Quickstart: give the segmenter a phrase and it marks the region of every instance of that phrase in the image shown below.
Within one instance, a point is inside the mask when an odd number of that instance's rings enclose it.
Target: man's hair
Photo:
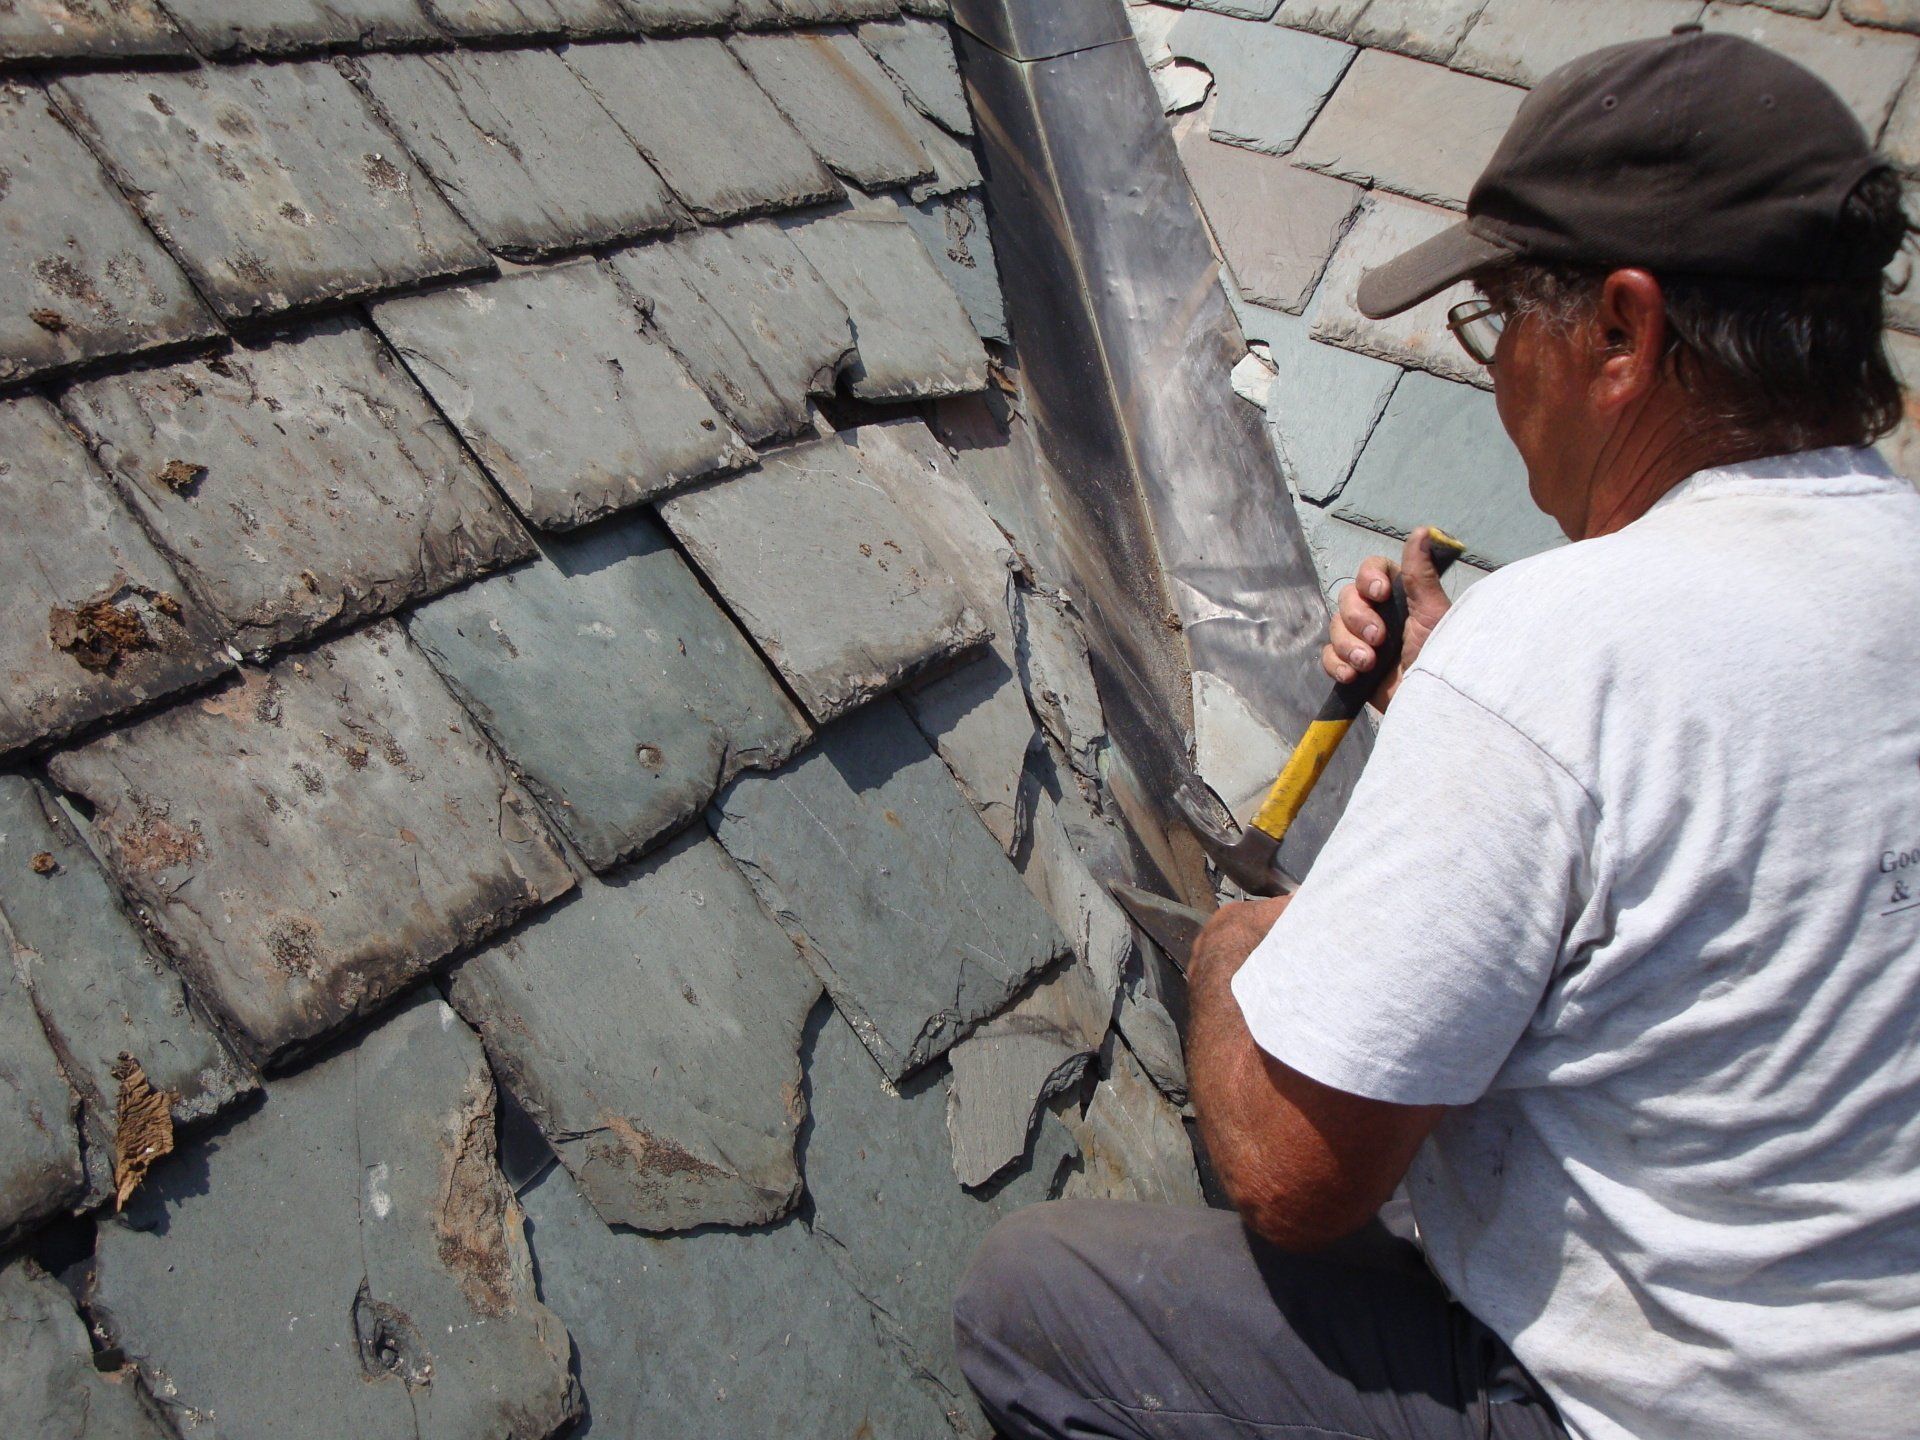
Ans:
[[[1695,396],[1703,416],[1737,444],[1760,453],[1784,453],[1832,445],[1864,445],[1893,430],[1902,418],[1902,391],[1883,343],[1886,294],[1902,289],[1879,276],[1839,280],[1778,282],[1660,274],[1670,336],[1669,364],[1680,383]],[[1609,269],[1515,262],[1483,275],[1480,288],[1515,315],[1536,315],[1552,324],[1569,327],[1590,315]],[[1916,231],[1903,210],[1900,180],[1889,167],[1868,174],[1842,208],[1840,253],[1877,241],[1890,250]]]

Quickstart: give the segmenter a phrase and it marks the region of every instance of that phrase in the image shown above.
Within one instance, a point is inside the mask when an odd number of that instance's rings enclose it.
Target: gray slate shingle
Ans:
[[[167,1433],[146,1409],[141,1392],[131,1376],[103,1374],[97,1369],[87,1330],[64,1286],[22,1257],[0,1272],[0,1432],[17,1437],[67,1437],[71,1440],[168,1440]]]
[[[1403,54],[1446,64],[1489,0],[1373,0],[1355,20],[1349,38],[1360,45],[1384,47]]]
[[[848,22],[891,18],[899,13],[898,0],[777,0],[783,16],[789,23],[797,25]]]
[[[76,1121],[77,1098],[66,1080],[36,1014],[26,985],[11,963],[0,963],[0,1245],[82,1198],[85,1180]]]
[[[0,195],[9,223],[0,229],[0,272],[8,276],[8,303],[0,315],[0,380],[14,381],[106,355],[138,351],[219,334],[219,327],[195,295],[181,271],[138,222],[87,150],[51,112],[40,90],[9,83],[0,87],[0,142],[8,158],[0,177]]]
[[[1351,47],[1307,33],[1201,11],[1190,11],[1169,33],[1169,45],[1177,57],[1198,61],[1212,71],[1219,97],[1210,121],[1213,139],[1276,155],[1290,151],[1342,76],[1355,52]]]
[[[756,81],[794,124],[823,161],[837,174],[869,190],[933,177],[932,162],[916,139],[911,114],[897,85],[849,32],[825,31],[738,37],[729,43]]]
[[[153,924],[198,995],[223,1013],[252,1060],[272,1064],[382,1004],[441,959],[566,892],[573,879],[537,812],[397,625],[382,623],[268,670],[252,670],[209,696],[53,758],[54,779],[95,806],[94,829],[108,870]]]
[[[1164,1099],[1126,1046],[1115,1046],[1109,1074],[1096,1086],[1083,1121],[1073,1126],[1085,1167],[1067,1179],[1064,1198],[1130,1200],[1162,1205],[1199,1206],[1205,1204],[1191,1144],[1178,1111]]]
[[[717,788],[745,768],[777,766],[807,741],[810,729],[746,642],[648,516],[640,514],[551,543],[538,563],[467,587],[421,608],[407,621],[413,636],[496,742],[555,823],[597,871],[629,858],[702,812]],[[565,696],[563,717],[553,708]]]
[[[380,303],[372,312],[375,323],[523,515],[541,527],[568,528],[666,493],[686,482],[743,467],[753,452],[722,417],[597,261],[585,260]]]
[[[342,318],[322,321],[282,339],[215,358],[85,382],[66,393],[67,411],[116,474],[127,497],[242,649],[253,651],[378,614],[532,553],[530,541],[427,401],[366,324]]]
[[[698,827],[629,871],[583,882],[582,892],[461,965],[452,979],[452,1002],[480,1031],[502,1080],[541,1127],[603,1222],[654,1231],[768,1223],[788,1211],[801,1192],[794,1142],[804,1117],[799,1052],[802,1028],[820,989],[783,932],[764,914],[746,881],[703,827]]]
[[[169,8],[199,50],[213,55],[249,54],[281,55],[360,45],[383,45],[434,40],[439,34],[419,0],[250,0],[242,7],[229,0],[165,0]]]
[[[1311,339],[1305,321],[1244,304],[1238,311],[1247,340],[1267,343],[1282,380],[1273,386],[1267,408],[1268,430],[1285,477],[1300,496],[1322,504],[1334,498],[1345,484],[1402,372],[1395,364]]]
[[[62,108],[105,159],[110,171],[223,317],[231,319],[262,315],[485,267],[487,255],[339,71],[322,61],[136,74],[101,73],[69,77],[54,87]]]
[[[950,29],[942,22],[906,16],[897,20],[864,23],[856,30],[859,39],[903,89],[909,101],[924,113],[957,135],[973,135],[972,118],[957,65]]]
[[[737,8],[737,0],[622,0],[623,5],[635,18],[641,29],[650,34],[670,34],[723,28],[733,19]]]
[[[1490,0],[1450,62],[1457,68],[1522,85],[1536,84],[1561,65],[1602,46],[1670,34],[1675,26],[1697,22],[1705,7],[1701,0]]]
[[[628,35],[638,28],[634,17],[619,0],[431,0],[432,15],[442,29],[460,38],[478,38],[544,36],[593,37]]]
[[[653,164],[688,210],[705,222],[840,199],[844,191],[720,40],[710,36],[638,44],[569,47],[564,58]]]
[[[1004,344],[1009,341],[1005,303],[983,201],[978,193],[930,197],[916,204],[898,201],[902,216],[912,228],[965,309],[978,335]]]
[[[0,529],[0,572],[9,577],[0,604],[0,677],[0,752],[68,734],[93,721],[130,709],[230,668],[212,617],[147,537],[51,404],[36,396],[0,403],[0,498],[10,522]]]
[[[1894,32],[1815,22],[1771,13],[1755,6],[1716,0],[1707,7],[1701,22],[1708,32],[1737,33],[1780,52],[1811,70],[1835,90],[1864,126],[1870,139],[1877,138],[1920,53],[1920,39]]]
[[[187,54],[186,40],[153,0],[25,0],[14,0],[0,12],[0,59],[122,58]]]

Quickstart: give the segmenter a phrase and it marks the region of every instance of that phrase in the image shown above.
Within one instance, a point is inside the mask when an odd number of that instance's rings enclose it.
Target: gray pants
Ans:
[[[1251,1436],[1296,1440],[1563,1440],[1566,1434],[1548,1403],[1500,1340],[1449,1297],[1412,1244],[1377,1224],[1337,1248],[1307,1256],[1282,1253],[1250,1236],[1232,1212],[1103,1201],[1060,1201],[1019,1211],[1002,1221],[982,1242],[955,1302],[955,1330],[961,1367],[1005,1440],[1175,1440],[1244,1440]]]

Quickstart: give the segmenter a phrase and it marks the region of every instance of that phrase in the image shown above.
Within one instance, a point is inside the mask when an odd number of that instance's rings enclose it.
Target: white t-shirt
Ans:
[[[1620,533],[1529,558],[1480,581],[1445,618],[1398,693],[1347,811],[1291,906],[1232,983],[1255,1040],[1280,1061],[1334,1088],[1391,1102],[1451,1105],[1407,1178],[1431,1264],[1452,1292],[1510,1344],[1584,1440],[1891,1439],[1920,1435],[1920,497],[1870,450],[1831,450],[1701,472]]]

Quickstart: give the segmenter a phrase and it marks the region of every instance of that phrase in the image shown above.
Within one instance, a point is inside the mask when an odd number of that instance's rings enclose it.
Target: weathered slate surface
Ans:
[[[263,1105],[227,1127],[211,1143],[157,1171],[129,1205],[129,1223],[101,1227],[91,1300],[97,1316],[153,1384],[178,1427],[198,1436],[350,1435],[359,1440],[464,1440],[476,1436],[548,1436],[577,1411],[578,1395],[568,1376],[568,1332],[536,1296],[522,1212],[495,1167],[495,1094],[480,1044],[442,1001],[419,997],[345,1051],[270,1086]]]
[[[479,719],[547,813],[597,871],[627,859],[702,812],[718,787],[745,768],[777,766],[807,741],[809,728],[772,676],[649,517],[636,515],[551,544],[540,562],[447,595],[412,614],[408,629],[468,708]],[[566,720],[556,725],[555,701],[563,696]]]
[[[1841,12],[1846,19],[1858,25],[1875,26],[1920,33],[1920,5],[1916,5],[1915,0],[1840,0]]]
[[[822,24],[891,18],[899,13],[898,0],[777,0],[783,16],[791,24]]]
[[[655,1231],[766,1223],[787,1212],[801,1193],[794,1139],[805,1114],[799,1055],[801,1031],[820,989],[785,934],[761,910],[748,883],[702,826],[698,826],[634,868],[583,882],[582,893],[460,965],[452,980],[452,1003],[480,1031],[503,1081],[542,1130],[604,1223]]]
[[[1210,122],[1213,139],[1280,156],[1292,149],[1346,69],[1355,52],[1352,47],[1306,33],[1196,10],[1190,12],[1170,31],[1169,46],[1177,57],[1198,61],[1213,73],[1219,98]]]
[[[1335,39],[1345,40],[1371,0],[1287,0],[1273,20],[1279,24],[1308,31]]]
[[[92,721],[139,705],[230,668],[211,617],[145,535],[51,405],[35,396],[0,404],[0,499],[10,522],[0,529],[0,571],[9,578],[0,599],[0,678],[0,753],[46,738],[59,738]]]
[[[1489,0],[1450,62],[1457,68],[1522,85],[1535,85],[1561,65],[1602,46],[1670,34],[1675,26],[1696,22],[1705,7],[1701,0]]]
[[[573,1333],[591,1414],[577,1435],[617,1440],[684,1435],[766,1437],[799,1432],[877,1440],[931,1440],[948,1432],[942,1411],[877,1339],[870,1307],[834,1265],[827,1244],[796,1219],[771,1230],[706,1232],[667,1240],[609,1231],[558,1166],[524,1194],[544,1297]]]
[[[384,302],[372,311],[375,323],[526,519],[543,527],[568,528],[666,493],[685,482],[741,468],[752,460],[752,451],[719,414],[661,340],[646,329],[603,265],[586,260]]]
[[[932,177],[932,162],[916,139],[909,112],[898,86],[849,32],[814,32],[737,37],[729,42],[735,54],[832,171],[864,188],[873,189]]]
[[[1312,339],[1305,321],[1243,305],[1239,311],[1248,340],[1268,344],[1279,374],[1267,404],[1268,430],[1286,478],[1300,495],[1322,504],[1340,493],[1400,378],[1400,368],[1388,362]]]
[[[1063,1194],[1068,1198],[1136,1200],[1155,1204],[1199,1206],[1205,1203],[1190,1141],[1178,1112],[1159,1094],[1149,1077],[1124,1046],[1114,1046],[1109,1074],[1098,1083],[1083,1120],[1072,1125],[1085,1167],[1067,1180]]]
[[[18,60],[162,56],[188,53],[187,41],[153,0],[38,0],[15,0],[0,12],[0,58]]]
[[[631,34],[639,27],[620,0],[432,0],[432,13],[441,28],[460,38],[527,37],[537,36],[604,37]]]
[[[1751,5],[1716,0],[1706,8],[1701,21],[1707,31],[1739,34],[1779,51],[1811,70],[1834,89],[1862,123],[1869,137],[1877,137],[1920,54],[1920,41],[1909,35],[1839,24],[1823,24],[1771,13]]]
[[[569,48],[564,57],[695,216],[709,222],[840,199],[845,192],[718,38],[693,37],[642,44]]]
[[[219,329],[178,268],[140,224],[79,140],[51,113],[43,91],[9,83],[0,87],[0,142],[9,158],[0,185],[8,222],[0,231],[0,267],[9,278],[9,302],[0,315],[0,380],[18,380],[105,355],[138,351],[217,334]],[[0,12],[0,35],[8,17]]]
[[[749,441],[757,445],[808,429],[808,396],[833,392],[837,373],[852,351],[853,340],[846,306],[775,224],[757,221],[725,229],[703,229],[671,240],[622,250],[611,258],[615,273],[650,307],[656,328],[713,401]]]
[[[852,319],[857,354],[847,373],[849,391],[858,398],[879,401],[930,398],[982,390],[989,383],[985,352],[966,312],[911,227],[896,215],[869,212],[831,215],[791,224],[787,233],[845,304]]]
[[[526,258],[672,229],[678,213],[663,181],[565,63],[548,48],[365,57],[353,63],[377,108],[474,231],[497,253]]]
[[[66,392],[67,411],[119,479],[123,491],[242,649],[254,651],[374,615],[531,554],[531,542],[422,395],[369,328],[357,320],[334,317],[267,344],[237,348],[226,356],[88,381]]]
[[[63,1285],[23,1258],[0,1272],[0,1432],[25,1440],[53,1440],[167,1440],[168,1433],[152,1414],[131,1373],[104,1374],[96,1369],[86,1329]]]
[[[212,695],[53,758],[54,778],[95,805],[94,827],[109,871],[149,917],[202,999],[222,1010],[255,1061],[276,1062],[385,1001],[436,962],[568,890],[573,878],[533,807],[399,628],[388,621],[265,671],[252,669]]]
[[[672,34],[721,28],[733,21],[739,0],[621,0],[624,7],[631,13],[642,30],[649,34]]]
[[[485,267],[489,258],[344,77],[324,62],[136,74],[101,73],[70,77],[54,87],[63,109],[104,157],[109,170],[224,318],[245,318]],[[227,0],[205,0],[225,11]]]
[[[1004,1005],[1035,975],[1068,952],[1065,937],[1019,883],[1019,876],[953,784],[942,764],[898,705],[882,700],[824,732],[816,746],[777,774],[743,776],[716,799],[715,833],[798,944],[885,1071],[896,1079],[927,1064]]]
[[[251,0],[243,8],[228,0],[166,0],[168,7],[199,49],[212,54],[291,54],[352,45],[385,45],[432,40],[440,35],[418,0]]]
[[[855,451],[832,437],[770,455],[760,470],[671,497],[660,506],[663,517],[814,718],[823,723],[986,639],[989,632],[953,582],[932,560],[906,513],[862,472]]]
[[[82,1197],[85,1180],[76,1121],[76,1096],[66,1080],[35,1013],[27,987],[11,963],[0,963],[0,1245]]]
[[[857,28],[857,37],[901,87],[912,105],[956,135],[973,135],[973,122],[956,62],[950,28],[942,22],[915,17],[864,23]]]
[[[964,307],[977,333],[984,339],[1006,343],[1009,339],[1003,294],[983,202],[978,194],[933,196],[916,204],[901,203],[900,211]]]
[[[1379,47],[1443,65],[1449,61],[1461,41],[1487,4],[1487,0],[1374,0],[1356,19],[1349,37],[1357,44]]]

